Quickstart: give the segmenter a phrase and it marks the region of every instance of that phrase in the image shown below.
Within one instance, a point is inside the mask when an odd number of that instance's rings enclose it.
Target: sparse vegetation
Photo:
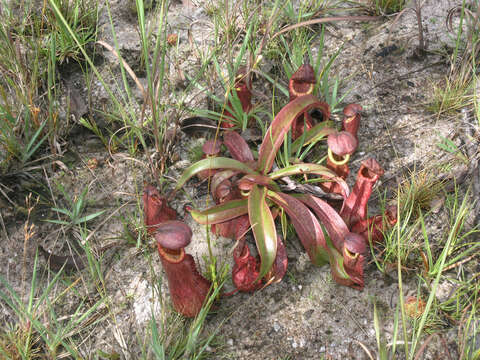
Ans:
[[[79,62],[83,59],[78,48],[60,20],[56,16],[50,2],[44,1],[39,9],[33,1],[26,1],[16,5],[12,2],[0,8],[0,15],[5,20],[0,23],[0,70],[1,74],[0,85],[0,115],[2,119],[0,126],[0,136],[2,148],[0,155],[0,168],[6,170],[25,167],[36,158],[41,147],[49,144],[51,156],[57,155],[62,137],[68,133],[69,125],[69,109],[60,109],[58,88],[60,84],[57,67],[63,63],[75,61]],[[81,45],[85,48],[95,40],[97,15],[97,0],[79,1],[61,1],[51,3],[59,7],[64,15],[66,23],[76,33]]]
[[[0,263],[0,359],[74,358],[207,359],[239,358],[251,350],[267,359],[271,338],[276,352],[286,359],[314,353],[320,360],[364,354],[369,358],[417,360],[425,356],[464,360],[480,359],[479,260],[479,155],[478,46],[480,3],[461,1],[442,18],[429,19],[428,4],[422,1],[386,0],[344,1],[331,0],[291,1],[149,1],[11,0],[0,4]],[[202,305],[189,312],[168,297],[167,282],[151,239],[165,218],[144,224],[145,209],[141,200],[144,183],[154,183],[172,207],[171,219],[177,218],[193,228],[191,251],[200,275],[213,284]],[[366,205],[372,188],[355,191],[362,199],[361,221],[352,221],[330,179],[348,189],[340,162],[351,154],[326,153],[333,143],[323,141],[334,129],[345,130],[348,117],[360,120],[358,155],[348,163],[356,171],[371,152],[386,171],[375,197]],[[423,65],[413,73],[392,78],[398,69],[410,69],[411,58],[378,54],[386,42],[397,41],[408,55],[416,52],[410,29],[418,29]],[[298,108],[286,122],[280,108],[304,90],[326,103],[317,113]],[[298,204],[308,193],[330,202],[328,219]],[[332,278],[304,263],[298,251],[297,236],[317,263],[332,262]],[[312,66],[315,82],[303,78],[296,84],[287,82],[304,63]],[[325,246],[308,247],[312,230],[304,225],[313,224],[325,237]],[[349,248],[337,231],[345,221],[345,229],[360,236]],[[449,59],[449,69],[430,66],[432,53]],[[206,140],[215,143],[225,141],[216,154],[199,151]],[[339,113],[348,101],[361,104],[353,116]],[[173,262],[183,249],[157,248]],[[354,336],[337,341],[337,329],[344,327]],[[412,3],[418,18],[400,15]],[[190,115],[202,120],[188,128],[182,125]],[[316,123],[327,118],[327,107],[333,115],[324,128]],[[332,279],[345,285],[369,290],[362,292],[338,286]],[[319,180],[306,173],[317,171],[328,177]],[[379,15],[367,30],[357,21],[369,21]],[[272,285],[285,275],[287,258],[291,263],[282,284]],[[216,232],[236,238],[234,243],[217,236]],[[189,179],[201,169],[208,176]],[[185,320],[175,309],[195,318]],[[248,297],[236,293],[257,291]],[[362,263],[351,270],[352,260]],[[244,237],[253,227],[253,238]],[[359,174],[365,175],[365,161]]]
[[[449,10],[446,22],[447,29],[454,38],[455,44],[449,57],[450,69],[446,77],[441,81],[433,85],[434,92],[430,102],[427,107],[431,111],[441,115],[445,113],[449,114],[454,113],[466,108],[472,108],[476,99],[476,73],[478,58],[478,24],[480,12],[480,3],[476,0],[468,6],[465,2]]]
[[[411,217],[408,214],[412,212],[412,220],[418,217],[421,212],[430,211],[432,204],[432,202],[442,194],[443,188],[442,181],[439,181],[425,170],[419,171],[413,170],[403,181],[398,188],[396,195],[397,202],[400,207],[400,213],[406,216]]]
[[[405,0],[370,0],[372,4],[370,5],[375,8],[375,13],[379,15],[388,15],[399,12],[404,9],[405,5],[406,7],[407,1]]]

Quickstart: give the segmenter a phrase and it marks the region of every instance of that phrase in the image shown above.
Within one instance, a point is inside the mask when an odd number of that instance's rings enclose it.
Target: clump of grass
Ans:
[[[11,313],[10,322],[0,326],[0,354],[9,359],[34,359],[53,358],[70,356],[75,359],[81,357],[74,337],[102,320],[102,316],[98,316],[99,307],[106,301],[104,297],[95,302],[86,301],[88,294],[80,299],[77,306],[69,316],[65,317],[59,316],[58,311],[67,294],[78,293],[76,289],[80,278],[65,286],[62,291],[58,292],[59,287],[61,287],[63,271],[66,265],[64,264],[59,271],[46,281],[41,275],[39,263],[39,250],[36,250],[31,271],[31,279],[29,285],[26,281],[27,274],[30,270],[27,266],[26,256],[30,247],[36,247],[34,224],[30,224],[30,216],[36,204],[32,204],[31,196],[26,198],[28,212],[24,226],[24,255],[22,271],[22,281],[23,289],[18,291],[2,276],[0,276],[0,298],[5,306]],[[87,251],[89,265],[94,263],[91,251]]]
[[[432,236],[424,224],[423,211],[419,209],[419,216],[413,225],[410,221],[411,211],[404,215],[400,214],[397,223],[385,242],[384,260],[396,263],[398,279],[398,300],[393,322],[393,335],[389,345],[383,337],[376,304],[374,307],[374,326],[376,334],[378,358],[382,360],[394,359],[398,352],[403,352],[402,358],[412,360],[422,358],[434,336],[442,337],[446,327],[450,327],[453,321],[458,324],[458,339],[459,359],[475,359],[479,354],[475,344],[478,331],[475,327],[478,322],[478,275],[472,277],[462,267],[469,262],[475,265],[475,258],[478,254],[479,243],[475,241],[479,230],[469,228],[465,221],[472,209],[469,193],[463,194],[456,188],[454,193],[446,196],[445,207],[448,214],[448,221],[445,225],[445,232],[443,236]],[[412,267],[412,257],[417,257],[416,268],[423,263],[424,267],[417,270],[418,284],[415,298],[422,306],[416,306],[415,317],[408,316],[408,306],[409,298],[405,297],[404,276],[407,267]],[[452,290],[446,299],[440,299],[437,292],[441,283],[452,282]],[[451,357],[449,347],[445,345],[437,350],[446,358]],[[415,202],[409,201],[410,207],[414,206]],[[371,353],[367,348],[362,346],[366,352]],[[407,339],[400,342],[399,338]],[[455,268],[455,274],[450,273]],[[416,238],[412,243],[411,238]]]
[[[83,214],[87,203],[86,198],[88,190],[88,186],[85,187],[79,195],[72,198],[70,198],[63,186],[64,185],[58,184],[58,188],[65,198],[68,203],[68,206],[64,208],[60,208],[54,207],[52,210],[67,217],[64,219],[46,219],[47,222],[68,226],[66,227],[72,227],[76,225],[81,225],[99,216],[105,212],[105,210],[100,211],[92,214],[86,215]]]
[[[438,83],[432,85],[433,91],[430,102],[427,105],[427,110],[437,114],[454,114],[466,107],[473,105],[474,99],[471,74],[467,73],[460,74],[455,72]]]
[[[0,334],[0,355],[2,355],[4,359],[10,359],[14,360],[27,358],[30,359],[42,359],[41,352],[42,342],[38,334],[34,333],[34,335],[25,325],[27,324],[20,324],[18,323],[14,325],[7,324],[6,328]]]
[[[223,320],[218,327],[208,334],[202,333],[205,323],[206,317],[210,311],[214,303],[218,298],[226,281],[229,270],[228,266],[223,264],[218,273],[218,286],[212,289],[201,310],[197,316],[190,322],[163,304],[160,308],[168,310],[163,310],[160,318],[156,318],[152,313],[149,330],[150,342],[148,347],[142,351],[142,358],[147,359],[151,359],[153,354],[158,359],[166,359],[170,360],[181,359],[208,359],[207,346],[216,344],[218,332],[223,324]],[[154,284],[155,289],[154,293],[160,294],[160,281]],[[159,301],[164,302],[163,297],[159,294]]]
[[[443,193],[443,183],[430,174],[426,170],[420,171],[413,170],[397,188],[394,201],[397,205],[398,219],[397,223],[392,230],[385,234],[380,255],[374,256],[376,265],[380,271],[387,272],[392,269],[392,265],[399,261],[405,266],[412,268],[417,268],[422,262],[418,255],[422,248],[422,241],[421,237],[417,235],[423,221],[423,214],[431,209],[433,200]],[[385,198],[383,203],[386,203]]]
[[[480,3],[477,1],[471,4],[472,11],[464,3],[449,10],[446,22],[448,30],[455,35],[455,43],[450,58],[450,70],[448,75],[444,80],[433,86],[434,91],[432,97],[427,105],[427,109],[439,115],[445,113],[455,113],[464,108],[470,108],[476,105],[476,82],[477,78],[476,71],[479,50],[478,41],[480,34],[478,26],[480,11]],[[457,29],[452,28],[453,18],[459,13],[459,24]]]
[[[443,182],[437,179],[426,171],[412,171],[409,175],[398,187],[395,196],[400,207],[400,213],[403,218],[410,212],[416,217],[422,212],[430,210],[431,202],[443,191]]]
[[[403,10],[406,5],[406,0],[369,0],[371,1],[371,5],[374,10],[375,15],[387,15],[399,12],[399,11]]]
[[[427,268],[424,274],[425,285],[428,290],[428,296],[423,314],[419,320],[415,322],[412,337],[410,352],[408,350],[408,346],[405,346],[405,351],[413,360],[415,352],[421,341],[423,332],[435,330],[427,328],[429,324],[437,325],[441,323],[436,315],[439,310],[439,305],[436,297],[439,284],[443,277],[447,275],[447,271],[460,262],[464,260],[468,260],[472,251],[475,251],[479,244],[475,244],[471,242],[470,238],[475,238],[478,231],[474,229],[470,231],[466,225],[466,219],[472,208],[469,199],[468,191],[462,198],[457,188],[452,196],[448,197],[445,205],[449,212],[449,221],[444,238],[437,242],[438,248],[435,252],[432,247],[433,239],[430,238],[422,221],[422,231],[424,242],[425,251],[427,254]],[[459,287],[457,290],[457,296],[462,297],[466,290]],[[463,307],[467,310],[470,306],[459,301],[456,306]],[[418,352],[421,352],[423,347],[419,347]],[[405,314],[402,311],[402,319]]]
[[[51,7],[52,3],[60,8],[69,25],[84,46],[95,40],[97,16],[97,0],[80,1],[58,0],[44,1],[39,9],[35,1],[21,1],[18,5],[11,1],[7,7],[0,7],[0,15],[4,20],[0,24],[0,118],[5,119],[0,125],[0,162],[0,168],[7,170],[15,163],[22,167],[34,159],[38,152],[48,143],[52,154],[56,155],[61,130],[68,127],[68,113],[65,119],[60,119],[57,90],[57,65],[70,60],[81,61],[80,51],[74,39],[55,15]]]
[[[37,251],[34,262],[29,294],[25,297],[15,291],[12,287],[4,278],[0,276],[0,282],[5,290],[0,290],[0,297],[8,307],[15,314],[16,321],[5,328],[0,329],[0,351],[5,354],[19,354],[21,359],[50,358],[68,355],[76,358],[80,356],[77,347],[72,339],[75,335],[96,323],[96,310],[104,300],[100,300],[92,305],[82,302],[67,319],[59,317],[54,307],[74,286],[68,288],[60,294],[55,294],[55,286],[58,284],[63,271],[59,271],[46,285],[41,283],[37,273],[39,269]]]
[[[166,131],[170,118],[176,115],[176,109],[181,106],[175,99],[163,98],[159,94],[173,92],[168,77],[170,63],[167,59],[167,51],[169,47],[167,41],[167,14],[168,1],[164,0],[157,2],[155,21],[149,22],[146,17],[144,0],[135,0],[139,27],[141,59],[140,70],[145,72],[147,82],[146,87],[142,85],[137,75],[122,57],[116,37],[117,31],[108,1],[105,6],[114,40],[114,44],[108,44],[102,40],[97,42],[117,58],[120,69],[120,74],[115,74],[109,69],[111,77],[115,81],[113,86],[109,85],[78,37],[63,16],[59,8],[53,4],[54,12],[73,39],[84,56],[89,68],[108,94],[109,102],[103,109],[95,109],[99,114],[103,115],[108,122],[109,127],[102,130],[94,120],[82,120],[81,123],[96,134],[107,145],[107,136],[103,135],[103,131],[110,133],[108,141],[108,151],[116,150],[120,147],[127,149],[132,156],[138,151],[140,147],[148,153],[147,142],[152,138],[155,144],[155,156],[149,156],[151,170],[157,179],[164,173],[171,153],[170,144]],[[138,101],[133,96],[129,78],[133,80],[142,96],[142,100]]]
[[[204,154],[201,145],[195,145],[190,148],[188,152],[188,159],[193,163],[200,160]]]
[[[69,0],[54,0],[67,22],[74,32],[79,40],[82,46],[86,46],[94,41],[96,36],[96,26],[98,14],[98,0],[73,1]],[[71,59],[78,62],[84,60],[83,56],[78,46],[73,38],[61,23],[50,8],[47,7],[41,11],[47,14],[47,24],[50,24],[51,29],[47,29],[46,36],[47,44],[53,40],[49,37],[55,37],[55,57],[59,63],[67,62]]]

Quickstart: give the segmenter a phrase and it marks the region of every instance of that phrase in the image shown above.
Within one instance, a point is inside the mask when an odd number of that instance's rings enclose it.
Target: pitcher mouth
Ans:
[[[173,250],[167,249],[163,247],[157,243],[158,251],[161,257],[165,259],[169,262],[174,264],[179,263],[183,260],[185,256],[185,252],[183,248],[179,250]]]
[[[310,83],[299,83],[301,84],[296,84],[293,86],[290,89],[293,95],[298,96],[296,97],[303,96],[308,94],[312,94],[314,89],[314,84]],[[300,88],[297,91],[296,87]]]

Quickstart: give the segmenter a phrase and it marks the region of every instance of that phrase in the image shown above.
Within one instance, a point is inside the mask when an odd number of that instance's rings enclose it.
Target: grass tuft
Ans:
[[[399,12],[403,10],[407,4],[407,0],[370,0],[371,4],[372,9],[373,8],[375,15],[388,15]]]
[[[443,192],[443,182],[434,177],[427,171],[417,171],[413,170],[408,176],[399,186],[396,192],[396,196],[397,201],[400,205],[400,212],[403,218],[409,213],[412,212],[414,217],[411,219],[413,220],[422,212],[430,210],[431,205],[433,200],[439,197]]]

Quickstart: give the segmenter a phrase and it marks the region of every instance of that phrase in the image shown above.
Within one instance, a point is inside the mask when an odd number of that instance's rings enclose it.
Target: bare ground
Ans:
[[[441,166],[451,163],[452,155],[442,152],[437,145],[443,135],[465,150],[477,146],[468,135],[468,130],[475,122],[471,114],[435,116],[424,109],[432,94],[432,85],[445,77],[448,67],[441,54],[446,45],[452,45],[444,25],[446,13],[457,2],[429,0],[423,8],[423,20],[429,53],[420,60],[415,57],[418,34],[415,13],[407,11],[397,23],[383,20],[365,24],[342,22],[329,26],[326,37],[326,54],[333,54],[341,44],[343,48],[332,73],[345,80],[342,91],[352,89],[344,101],[360,103],[364,109],[363,121],[359,132],[360,146],[352,162],[352,175],[356,172],[361,161],[373,155],[383,167],[386,173],[378,187],[378,194],[386,189],[390,197],[409,169],[426,168],[446,178],[462,178],[468,184],[467,165]],[[337,285],[331,278],[328,267],[318,268],[311,265],[296,239],[286,239],[290,271],[283,281],[254,294],[240,294],[222,299],[205,321],[207,334],[220,326],[221,347],[209,349],[211,359],[322,359],[369,359],[360,344],[373,351],[377,348],[373,321],[373,303],[377,304],[381,315],[384,334],[388,339],[392,334],[394,314],[398,299],[398,287],[395,270],[383,276],[372,262],[366,268],[366,286],[362,292]],[[72,138],[68,155],[72,157],[65,169],[52,172],[47,169],[49,183],[60,182],[70,194],[77,194],[90,183],[88,212],[104,209],[112,216],[105,222],[106,215],[88,226],[96,231],[90,240],[96,249],[113,244],[104,254],[106,289],[112,303],[110,310],[113,316],[102,321],[85,337],[84,354],[89,359],[97,348],[109,353],[115,352],[126,358],[138,358],[140,350],[137,339],[145,332],[152,310],[152,282],[157,281],[150,269],[160,276],[162,269],[155,253],[125,245],[125,224],[133,217],[141,225],[139,197],[145,181],[151,181],[147,159],[140,154],[134,159],[124,152],[108,156],[96,136],[80,130]],[[34,243],[38,241],[52,252],[67,252],[66,242],[76,237],[72,232],[63,233],[55,226],[41,221],[54,215],[45,209],[37,212],[33,221],[36,226],[35,236],[24,244],[24,219],[7,206],[2,211],[7,226],[0,247],[1,274],[21,294],[31,279]],[[185,72],[196,66],[186,31],[192,22],[191,37],[202,46],[212,45],[213,27],[202,3],[191,8],[175,2],[169,9],[170,32],[179,34],[180,42],[179,55],[174,59]],[[122,55],[135,70],[140,51],[135,19],[124,0],[110,3]],[[173,146],[178,157],[169,169],[167,180],[175,179],[189,163],[188,149],[203,139],[191,139],[180,133]],[[79,72],[66,74],[69,82],[95,107],[109,99],[103,88],[95,80],[89,93]],[[184,217],[183,205],[193,199],[201,206],[205,203],[205,188],[193,186],[186,189],[186,194],[179,194],[171,205]],[[194,241],[189,250],[202,265],[206,248],[204,230],[185,215],[185,219],[194,230]],[[441,208],[427,223],[434,240],[443,234],[446,214]],[[215,253],[221,261],[230,261],[231,241],[216,238]],[[440,359],[446,350],[437,338],[428,345],[424,359]],[[452,326],[443,333],[449,350],[455,359],[457,329]],[[418,283],[414,273],[407,273],[404,285],[404,294],[416,294]],[[118,60],[105,50],[105,60],[100,68],[105,75],[112,66],[118,75]],[[104,13],[101,22],[100,39],[112,44],[109,26]],[[95,296],[95,289],[85,284],[77,290]],[[2,303],[2,318],[11,319],[11,311]],[[207,106],[205,95],[195,97],[198,106]],[[86,163],[93,158],[98,159],[98,166],[90,169]],[[370,208],[372,215],[378,208],[378,195]],[[261,90],[265,86],[260,79],[254,86]],[[64,303],[66,313],[75,305]],[[167,285],[162,285],[163,292],[168,293]],[[154,306],[154,311],[160,313],[159,306]]]

